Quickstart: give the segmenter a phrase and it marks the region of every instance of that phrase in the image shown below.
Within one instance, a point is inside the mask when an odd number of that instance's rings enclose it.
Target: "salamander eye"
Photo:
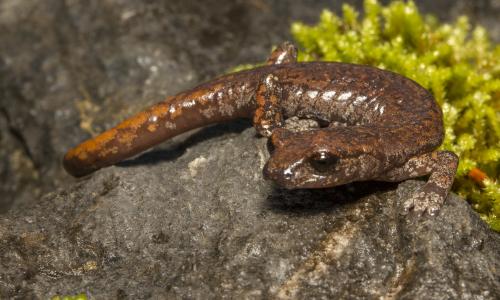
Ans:
[[[338,157],[337,157],[326,151],[319,151],[314,154],[310,157],[309,162],[312,168],[313,168],[320,173],[324,173],[328,171],[339,161]]]

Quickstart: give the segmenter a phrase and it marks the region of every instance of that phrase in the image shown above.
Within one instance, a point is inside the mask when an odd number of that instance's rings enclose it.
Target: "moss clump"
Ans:
[[[440,148],[455,152],[461,158],[454,184],[453,191],[466,198],[493,230],[500,232],[500,186],[498,182],[500,171],[500,66],[500,46],[493,46],[488,38],[486,30],[479,26],[472,29],[466,16],[458,18],[454,24],[441,24],[431,15],[422,16],[413,2],[394,1],[387,6],[382,6],[375,0],[364,0],[364,19],[359,19],[359,13],[352,7],[344,3],[342,18],[327,10],[322,11],[318,24],[313,26],[297,23],[292,24],[292,33],[299,47],[299,61],[336,61],[370,65],[394,71],[414,80],[432,92],[444,112],[445,140]],[[242,65],[231,71],[237,71],[254,67],[250,65]]]
[[[71,296],[67,295],[63,296],[59,296],[59,295],[52,297],[51,300],[87,300],[87,297],[85,293],[82,293],[77,295]]]
[[[323,11],[317,24],[313,26],[296,23],[292,24],[292,33],[301,50],[299,56],[299,61],[338,61],[372,65],[397,72],[414,80],[432,92],[443,110],[446,134],[442,149],[451,150],[460,156],[460,162],[453,190],[467,199],[495,231],[500,231],[500,186],[498,182],[500,170],[500,47],[491,45],[484,27],[476,27],[472,29],[466,17],[459,17],[454,24],[440,24],[434,17],[421,14],[413,2],[394,1],[387,6],[382,6],[375,0],[364,0],[364,16],[361,20],[357,11],[349,5],[344,5],[342,18],[327,10]]]

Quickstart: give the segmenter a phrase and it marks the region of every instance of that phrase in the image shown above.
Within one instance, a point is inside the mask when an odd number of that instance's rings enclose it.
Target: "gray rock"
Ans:
[[[264,139],[255,138],[255,131],[244,123],[233,123],[214,127],[180,137],[161,148],[115,167],[102,170],[65,190],[48,194],[32,207],[14,209],[0,220],[0,298],[46,298],[59,294],[86,293],[93,298],[104,299],[129,297],[133,299],[160,298],[176,299],[261,298],[306,299],[312,298],[387,299],[498,299],[500,295],[500,237],[486,226],[462,199],[451,196],[437,217],[421,217],[401,215],[402,202],[423,182],[409,181],[399,184],[362,183],[328,190],[290,192],[276,189],[262,179],[261,168],[267,156]]]
[[[360,8],[363,1],[322,1],[300,0],[290,3],[278,0],[263,1],[257,0],[154,1],[145,3],[131,0],[110,0],[83,2],[62,0],[32,1],[0,0],[0,196],[0,214],[13,206],[36,201],[41,195],[71,182],[62,169],[59,161],[67,149],[94,134],[112,126],[122,119],[146,106],[226,71],[239,64],[263,62],[272,46],[290,38],[290,23],[297,20],[315,24],[322,9],[327,8],[341,14],[342,3],[348,2]],[[438,15],[441,19],[450,20],[461,14],[467,14],[474,22],[481,23],[489,29],[496,41],[500,40],[498,16],[500,9],[499,0],[466,1],[448,0],[444,1],[425,0],[417,2],[422,11]]]
[[[439,216],[420,218],[400,215],[401,202],[422,183],[414,180],[395,184],[360,183],[333,190],[288,192],[276,189],[262,179],[261,170],[266,158],[265,140],[257,138],[247,122],[237,122],[213,127],[179,137],[144,155],[80,180],[73,180],[62,171],[59,160],[68,148],[148,105],[225,71],[236,64],[263,61],[272,45],[289,38],[289,23],[294,20],[316,22],[319,13],[324,6],[339,11],[342,2],[301,0],[291,5],[284,1],[167,1],[140,2],[127,0],[79,1],[50,0],[41,2],[5,0],[0,3],[0,205],[0,298],[48,298],[57,294],[87,293],[94,298],[198,298],[324,298],[491,299],[500,298],[499,235],[490,231],[462,199],[451,195]],[[488,26],[498,40],[498,0],[486,1],[419,1],[420,8],[446,19],[464,13]]]

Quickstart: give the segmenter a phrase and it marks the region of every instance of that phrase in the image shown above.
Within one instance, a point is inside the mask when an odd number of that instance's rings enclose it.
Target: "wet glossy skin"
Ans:
[[[414,82],[397,74],[366,66],[328,62],[297,63],[295,46],[285,43],[274,51],[265,66],[242,72],[226,75],[165,100],[136,115],[97,137],[87,141],[68,151],[64,159],[64,168],[73,176],[82,176],[137,154],[169,138],[194,128],[218,122],[239,118],[253,118],[255,128],[261,135],[269,137],[274,149],[264,169],[265,177],[286,188],[326,188],[355,181],[368,180],[400,181],[408,178],[431,174],[429,181],[407,206],[422,210],[436,211],[443,202],[452,184],[457,162],[456,156],[450,152],[434,151],[443,140],[442,113],[430,93]],[[285,119],[292,117],[316,120],[322,126],[298,132],[290,131],[284,127]]]
[[[314,188],[337,185],[360,180],[376,179],[378,175],[398,165],[402,164],[415,155],[432,151],[442,142],[443,130],[440,110],[430,93],[412,81],[396,74],[364,66],[344,64],[312,63],[289,66],[285,74],[282,69],[273,71],[281,88],[281,96],[288,101],[283,111],[284,117],[296,116],[318,120],[329,127],[296,133],[275,132],[272,140],[278,145],[266,167],[266,173],[268,177],[289,188]],[[308,162],[322,151],[336,158],[335,167],[318,173]],[[286,177],[282,170],[287,170],[288,175],[294,174]]]

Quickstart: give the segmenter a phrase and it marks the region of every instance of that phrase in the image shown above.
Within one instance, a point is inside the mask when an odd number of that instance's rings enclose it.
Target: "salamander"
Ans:
[[[328,188],[353,182],[370,180],[396,182],[411,178],[430,175],[426,183],[405,202],[405,209],[434,214],[444,202],[452,185],[459,158],[452,152],[435,150],[444,140],[442,113],[432,94],[412,80],[392,72],[368,66],[334,62],[297,62],[297,49],[292,43],[285,42],[273,51],[265,65],[248,70],[225,75],[178,94],[148,108],[99,135],[80,144],[66,153],[63,164],[67,172],[76,177],[83,176],[131,157],[161,142],[186,131],[211,124],[241,118],[252,118],[256,132],[269,139],[270,157],[263,170],[264,177],[287,189],[312,188]],[[314,120],[317,125],[297,131],[286,127],[286,120],[291,118]]]

